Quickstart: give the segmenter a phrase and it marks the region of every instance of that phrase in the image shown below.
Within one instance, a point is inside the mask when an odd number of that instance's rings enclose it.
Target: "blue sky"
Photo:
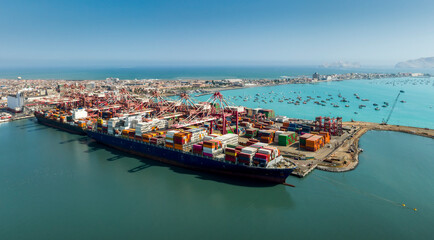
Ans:
[[[370,0],[359,1],[343,0],[316,1],[312,0],[249,0],[237,1],[149,0],[145,1],[131,0],[116,1],[110,0],[77,0],[71,1],[51,0],[2,0],[0,7],[0,64],[4,66],[41,65],[156,65],[174,64],[227,65],[231,64],[250,65],[313,65],[341,60],[359,62],[366,66],[393,65],[399,61],[416,58],[434,56],[434,1]]]

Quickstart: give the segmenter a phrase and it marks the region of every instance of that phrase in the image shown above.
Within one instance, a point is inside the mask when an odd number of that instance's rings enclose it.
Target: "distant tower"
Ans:
[[[318,72],[315,72],[312,77],[313,80],[319,80],[320,78],[320,76]]]

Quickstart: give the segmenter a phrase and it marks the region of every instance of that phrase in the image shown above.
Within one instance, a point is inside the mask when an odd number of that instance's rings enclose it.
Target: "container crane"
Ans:
[[[388,116],[386,120],[383,119],[382,123],[380,124],[383,125],[387,125],[388,121],[389,121],[391,116],[393,112],[397,102],[398,102],[399,98],[399,95],[400,97],[401,93],[404,93],[403,89],[402,91],[401,89],[397,96],[392,106],[391,111],[390,111]]]

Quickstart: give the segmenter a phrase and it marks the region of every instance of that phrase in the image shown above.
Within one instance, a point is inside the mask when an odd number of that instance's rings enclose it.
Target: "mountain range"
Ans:
[[[402,62],[397,63],[395,66],[395,68],[434,68],[434,57],[425,57],[427,58],[422,58],[410,60]]]

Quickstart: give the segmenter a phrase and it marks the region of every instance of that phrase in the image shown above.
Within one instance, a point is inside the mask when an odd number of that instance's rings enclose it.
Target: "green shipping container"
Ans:
[[[281,146],[287,146],[289,142],[289,138],[290,139],[288,135],[284,135],[282,134],[280,135],[279,136],[278,141],[278,145]]]

